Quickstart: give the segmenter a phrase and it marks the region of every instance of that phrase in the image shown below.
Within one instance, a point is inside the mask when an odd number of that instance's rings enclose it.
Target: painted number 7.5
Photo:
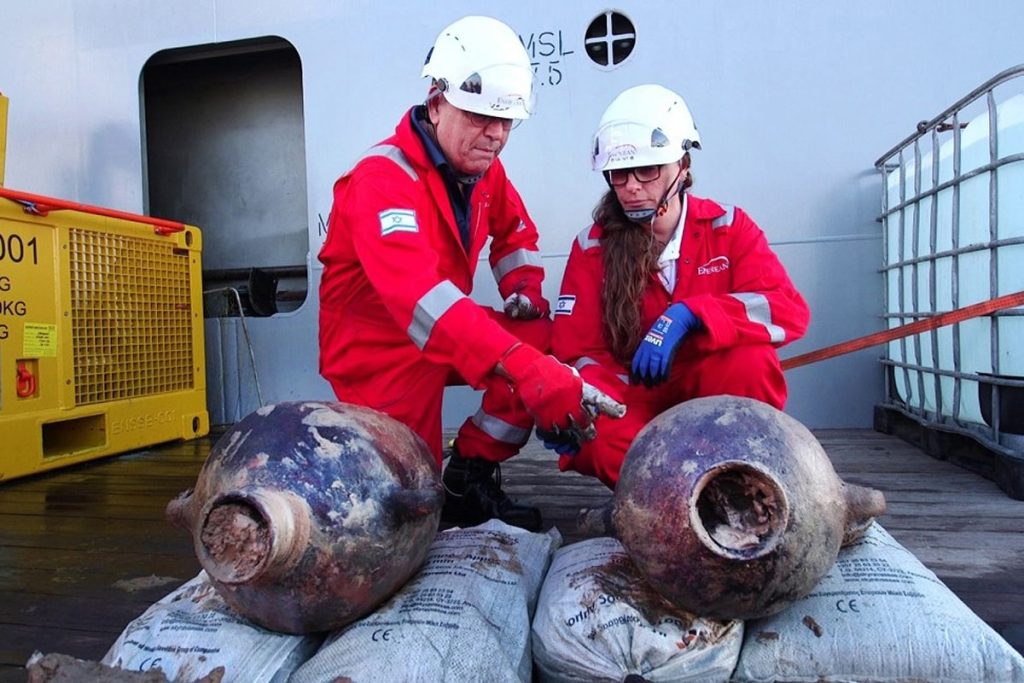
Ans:
[[[557,85],[562,82],[563,76],[562,71],[557,67],[558,61],[555,61],[546,63],[547,69],[546,74],[541,73],[541,63],[532,63],[535,76],[542,84],[545,83],[552,85]]]

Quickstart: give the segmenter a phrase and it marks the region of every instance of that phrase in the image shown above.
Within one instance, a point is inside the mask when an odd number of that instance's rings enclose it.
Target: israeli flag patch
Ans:
[[[411,210],[393,209],[389,209],[379,213],[382,237],[398,232],[418,232],[418,226],[415,211]]]
[[[563,295],[558,298],[554,313],[556,315],[571,315],[573,311],[576,301],[576,295]]]

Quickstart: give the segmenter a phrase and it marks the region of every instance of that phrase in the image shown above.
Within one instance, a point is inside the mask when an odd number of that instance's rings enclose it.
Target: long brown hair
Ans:
[[[610,351],[619,362],[628,365],[643,333],[640,321],[640,300],[652,273],[656,272],[661,249],[651,230],[646,226],[632,221],[626,217],[614,191],[610,188],[601,199],[594,211],[593,218],[603,229],[601,244],[603,253],[604,275],[602,286],[603,332]]]
[[[609,188],[594,209],[593,220],[603,228],[601,243],[603,253],[604,275],[602,286],[603,331],[607,345],[615,359],[628,366],[646,330],[641,327],[641,299],[651,276],[658,272],[658,260],[663,249],[656,239],[650,226],[634,222],[627,218],[613,189]],[[682,185],[683,192],[694,183],[687,163],[684,168],[685,178]]]

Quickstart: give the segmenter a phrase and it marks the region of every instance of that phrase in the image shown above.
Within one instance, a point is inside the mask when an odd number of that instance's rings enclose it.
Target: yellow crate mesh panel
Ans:
[[[187,252],[177,251],[172,243],[72,228],[69,236],[72,328],[76,405],[83,405],[193,388],[192,315],[190,293],[190,259]]]

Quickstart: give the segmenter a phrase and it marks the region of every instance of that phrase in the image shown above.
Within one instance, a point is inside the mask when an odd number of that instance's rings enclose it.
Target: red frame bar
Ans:
[[[185,225],[180,222],[163,219],[59,199],[12,190],[0,186],[0,196],[21,203],[31,204],[23,209],[27,213],[45,216],[51,211],[66,210],[73,210],[101,216],[126,220],[147,224],[152,226],[156,234],[165,235],[184,231]]]

